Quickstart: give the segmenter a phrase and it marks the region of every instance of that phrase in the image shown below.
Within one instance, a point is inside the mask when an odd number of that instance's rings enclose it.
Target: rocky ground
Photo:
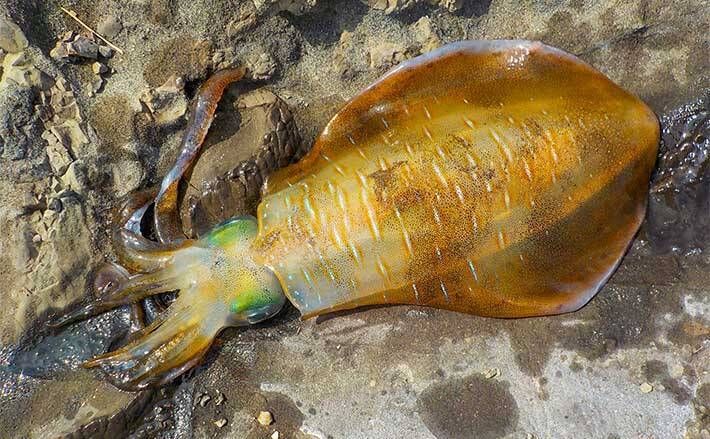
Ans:
[[[708,117],[710,11],[702,0],[651,1],[375,0],[366,1],[286,0],[0,0],[0,283],[0,437],[42,437],[435,438],[710,438],[709,328],[710,255],[710,124]],[[129,327],[127,310],[118,310],[52,333],[44,328],[47,315],[90,293],[93,270],[113,255],[109,241],[112,213],[122,195],[156,185],[175,159],[188,105],[197,85],[215,69],[236,63],[248,66],[250,80],[231,88],[219,111],[197,179],[213,181],[218,166],[236,167],[251,156],[246,152],[265,145],[297,158],[342,103],[395,64],[453,40],[494,38],[538,39],[576,54],[649,103],[662,119],[664,142],[652,188],[649,216],[628,256],[607,286],[580,312],[559,317],[503,321],[408,307],[375,308],[301,323],[294,308],[288,309],[275,320],[247,330],[226,330],[201,368],[180,382],[156,391],[129,393],[112,388],[99,375],[77,369],[79,361],[120,343]],[[229,193],[234,215],[254,209],[253,180],[218,181]],[[218,218],[209,200],[183,203],[183,217],[197,234],[205,218]],[[94,38],[59,7],[70,9],[111,43]]]

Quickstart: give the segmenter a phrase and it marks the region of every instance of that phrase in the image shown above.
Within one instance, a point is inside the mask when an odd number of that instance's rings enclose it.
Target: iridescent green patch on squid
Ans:
[[[217,226],[208,234],[203,238],[204,242],[210,247],[219,247],[223,248],[234,244],[238,241],[249,242],[258,234],[258,224],[255,217],[244,216],[230,219]]]
[[[230,311],[235,314],[242,313],[248,310],[255,310],[270,306],[274,301],[274,291],[267,288],[261,288],[252,276],[249,281],[253,286],[249,289],[242,289],[241,293],[230,302]]]
[[[250,249],[251,244],[258,233],[258,223],[254,217],[244,216],[225,221],[198,242],[196,246],[209,248],[207,263],[212,266],[208,269],[213,279],[218,280],[220,293],[232,314],[229,321],[255,323],[271,316],[281,308],[285,302],[284,294],[278,279],[270,269],[254,261]]]

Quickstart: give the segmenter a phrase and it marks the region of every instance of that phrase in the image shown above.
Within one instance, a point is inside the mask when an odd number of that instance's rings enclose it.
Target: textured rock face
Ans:
[[[461,0],[364,0],[365,4],[374,9],[383,11],[388,14],[403,11],[412,8],[417,5],[425,3],[428,3],[434,6],[438,6],[443,9],[453,12],[460,10],[464,2]]]
[[[2,146],[0,180],[2,205],[1,209],[3,265],[0,274],[6,287],[5,302],[1,308],[0,340],[5,344],[19,340],[37,320],[51,309],[65,306],[85,294],[90,283],[90,274],[99,259],[94,257],[94,245],[90,228],[93,224],[92,205],[80,195],[90,187],[90,179],[96,174],[90,170],[97,156],[90,146],[78,105],[65,79],[55,72],[48,73],[37,66],[47,59],[30,47],[20,27],[4,17],[0,22],[3,47],[12,53],[4,54],[3,75],[0,81],[0,142]]]
[[[22,52],[29,44],[24,34],[18,25],[9,19],[4,17],[0,17],[0,48],[8,53],[15,53]]]
[[[63,307],[82,296],[90,283],[92,252],[91,234],[88,228],[84,207],[76,196],[68,193],[55,199],[47,206],[47,199],[34,199],[38,186],[31,189],[24,185],[18,185],[27,197],[18,204],[3,195],[3,211],[1,216],[3,235],[2,245],[3,257],[7,263],[3,268],[9,271],[3,273],[6,287],[3,298],[5,306],[0,309],[2,323],[0,338],[4,344],[20,338],[37,317],[53,307]]]
[[[14,83],[10,83],[0,91],[0,104],[4,110],[0,122],[0,137],[2,144],[2,158],[6,160],[18,161],[24,159],[29,155],[37,156],[42,153],[37,151],[38,147],[32,143],[37,141],[37,133],[41,131],[39,118],[33,114],[33,104],[35,97],[35,92],[30,88],[20,86]]]
[[[89,63],[63,65],[48,55],[68,31],[84,32],[50,3],[27,0],[0,0],[0,283],[0,437],[125,437],[241,437],[334,438],[633,437],[708,437],[708,300],[710,287],[708,251],[708,141],[707,90],[710,86],[707,30],[710,12],[701,0],[648,1],[382,0],[194,0],[74,1],[71,8],[127,53],[102,60],[106,71]],[[174,161],[185,124],[184,111],[198,84],[214,68],[244,63],[250,70],[250,80],[236,85],[221,104],[202,159],[194,173],[181,211],[191,233],[198,233],[222,216],[253,211],[260,179],[282,158],[309,146],[334,112],[349,98],[397,63],[457,39],[536,38],[576,54],[646,101],[663,118],[664,144],[653,184],[649,216],[631,250],[609,285],[581,312],[552,318],[500,321],[424,309],[397,307],[372,309],[301,323],[291,308],[271,322],[246,331],[227,330],[198,373],[157,393],[125,394],[76,369],[80,359],[102,352],[126,334],[126,309],[52,334],[42,324],[47,313],[90,293],[91,271],[110,256],[110,214],[123,194],[156,185]],[[255,420],[261,411],[271,412],[274,422],[266,427]],[[153,109],[141,107],[141,95],[157,88],[161,92],[147,98]],[[102,72],[103,87],[94,96],[95,68]],[[161,88],[170,79],[183,78],[185,87]],[[258,162],[260,149],[280,152]],[[252,181],[229,171],[248,168]],[[303,143],[294,142],[297,127]]]

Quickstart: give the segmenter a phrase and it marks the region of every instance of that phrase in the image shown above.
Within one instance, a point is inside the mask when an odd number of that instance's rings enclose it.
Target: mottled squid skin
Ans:
[[[648,184],[657,153],[659,127],[655,115],[644,103],[577,58],[540,43],[524,41],[469,41],[451,44],[402,64],[358,95],[333,117],[305,159],[268,177],[257,218],[234,218],[198,240],[184,240],[177,217],[178,183],[192,167],[224,86],[242,76],[243,70],[222,71],[202,87],[179,161],[165,180],[156,199],[155,227],[161,244],[140,237],[138,225],[145,209],[145,195],[123,216],[129,220],[118,233],[120,263],[142,273],[125,280],[125,272],[116,274],[119,285],[97,300],[58,319],[61,324],[160,292],[180,289],[178,300],[127,346],[86,363],[90,366],[103,366],[112,373],[114,383],[125,388],[138,389],[167,382],[195,365],[222,327],[247,325],[273,316],[288,298],[306,317],[367,305],[416,304],[493,317],[524,317],[562,313],[579,309],[599,290],[619,262],[644,217]]]
[[[649,178],[656,157],[659,134],[657,118],[645,104],[575,57],[536,42],[457,42],[401,65],[356,97],[332,119],[309,154],[301,162],[270,177],[259,210],[260,232],[252,250],[278,275],[289,299],[307,316],[365,305],[401,303],[423,305],[492,317],[521,317],[554,314],[578,309],[596,293],[618,263],[644,216]]]

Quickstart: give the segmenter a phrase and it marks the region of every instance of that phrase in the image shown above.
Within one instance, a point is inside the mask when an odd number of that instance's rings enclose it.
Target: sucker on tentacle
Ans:
[[[450,44],[399,65],[350,101],[329,122],[311,150],[300,162],[272,174],[265,183],[256,218],[238,217],[221,224],[199,239],[184,239],[177,214],[178,184],[193,164],[225,85],[242,77],[243,70],[220,71],[201,88],[177,164],[166,177],[155,201],[155,227],[160,244],[140,236],[140,223],[149,194],[139,195],[123,213],[127,225],[116,233],[121,263],[139,274],[128,278],[120,271],[106,271],[106,278],[119,281],[93,302],[56,320],[62,324],[170,289],[180,289],[176,302],[125,346],[85,363],[109,370],[116,385],[130,390],[166,383],[195,365],[222,328],[252,324],[274,316],[288,299],[305,317],[368,305],[411,304],[504,318],[549,315],[573,311],[583,306],[599,291],[621,260],[645,213],[649,178],[657,153],[659,126],[655,115],[644,103],[574,56],[534,41],[467,41]]]

